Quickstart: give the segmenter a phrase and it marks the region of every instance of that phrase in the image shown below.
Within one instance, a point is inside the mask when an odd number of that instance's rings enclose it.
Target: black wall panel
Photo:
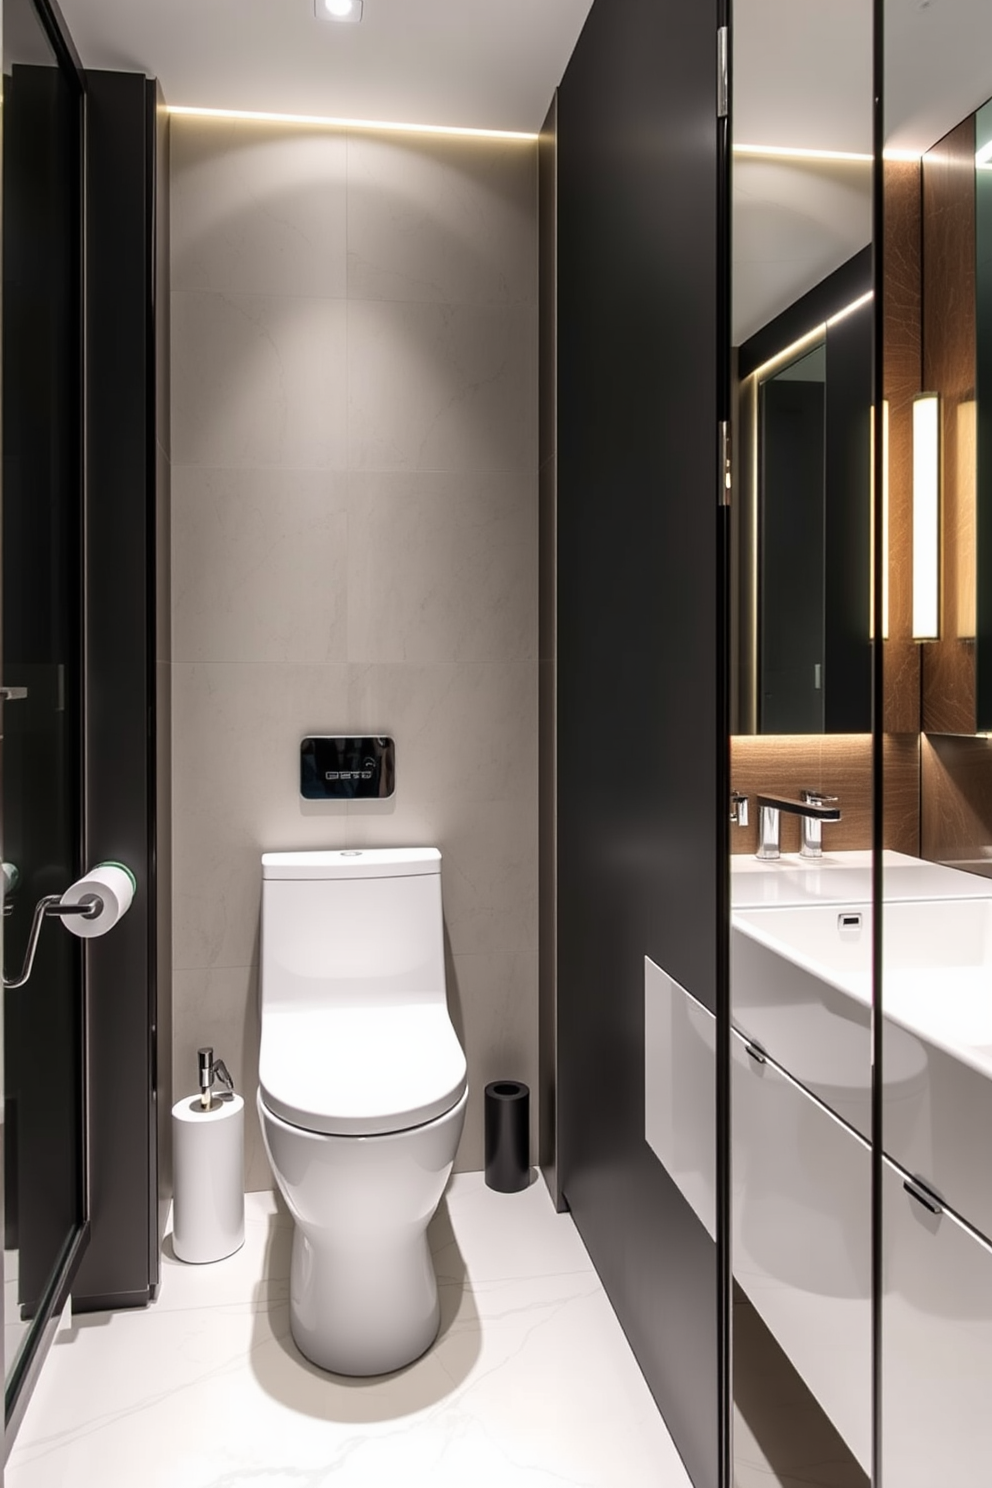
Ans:
[[[726,1096],[727,779],[726,670],[723,557],[725,515],[718,506],[717,420],[722,416],[721,206],[716,95],[717,0],[596,0],[560,89],[558,104],[558,876],[559,1172],[566,1199],[696,1485],[714,1488],[727,1470],[727,1262],[644,1140],[644,956],[650,956],[720,1019],[721,1102]],[[725,1226],[727,1166],[721,1143],[719,1217]]]
[[[110,935],[89,943],[88,988],[91,1241],[72,1296],[76,1311],[147,1303],[158,1281],[155,1108],[156,898],[154,836],[155,768],[155,366],[154,313],[155,87],[141,75],[95,71],[87,74],[87,699],[87,811],[89,860],[120,859],[135,871],[138,886],[131,910]]]

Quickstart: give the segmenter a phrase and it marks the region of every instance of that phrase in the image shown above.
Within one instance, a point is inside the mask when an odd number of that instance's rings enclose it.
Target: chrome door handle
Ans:
[[[13,686],[0,686],[0,697],[5,701],[13,701],[26,699],[28,695],[28,689],[25,687]]]

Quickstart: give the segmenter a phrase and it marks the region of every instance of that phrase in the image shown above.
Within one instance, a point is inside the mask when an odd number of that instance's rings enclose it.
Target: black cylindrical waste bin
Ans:
[[[525,1083],[507,1080],[488,1083],[485,1088],[485,1181],[490,1188],[502,1192],[517,1192],[527,1187],[529,1182],[529,1088]]]

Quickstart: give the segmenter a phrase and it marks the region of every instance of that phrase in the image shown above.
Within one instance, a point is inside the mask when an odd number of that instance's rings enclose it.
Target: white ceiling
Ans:
[[[343,25],[315,18],[313,0],[62,0],[62,9],[86,67],[144,71],[159,78],[170,104],[527,131],[538,131],[589,10],[592,0],[403,0],[366,0],[363,22]]]
[[[85,66],[140,70],[158,76],[172,104],[529,131],[538,130],[593,0],[365,0],[365,18],[360,25],[337,25],[314,17],[313,0],[61,0]],[[872,0],[734,0],[734,142],[869,153],[872,147]],[[738,343],[870,241],[870,169],[862,167],[736,158],[734,180],[734,339]],[[890,147],[923,151],[992,94],[992,0],[886,0],[886,141]]]

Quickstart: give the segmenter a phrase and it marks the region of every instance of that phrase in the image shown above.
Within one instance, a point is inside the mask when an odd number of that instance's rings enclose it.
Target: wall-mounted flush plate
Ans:
[[[301,744],[301,796],[308,800],[337,800],[386,799],[395,793],[395,746],[393,738],[369,736],[315,736],[304,738]]]

